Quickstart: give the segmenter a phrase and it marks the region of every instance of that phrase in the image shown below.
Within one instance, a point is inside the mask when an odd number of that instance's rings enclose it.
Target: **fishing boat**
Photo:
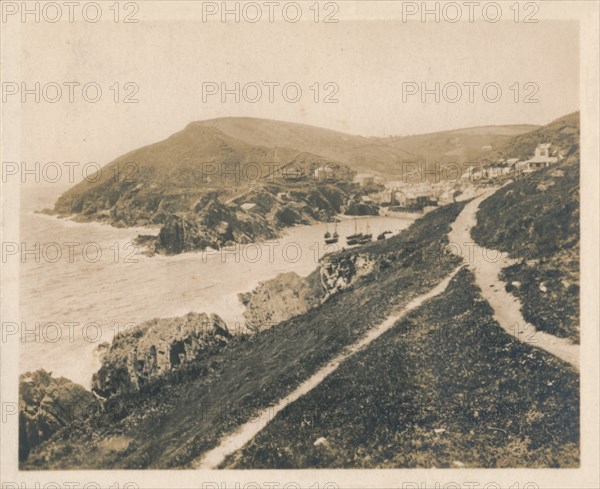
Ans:
[[[372,233],[369,233],[369,225],[368,222],[366,228],[367,232],[367,233],[362,235],[360,239],[359,240],[359,244],[365,244],[372,241]]]
[[[337,223],[336,226],[333,236],[327,229],[327,231],[324,236],[324,240],[326,244],[333,244],[337,243],[339,239],[339,235],[337,232]]]
[[[357,232],[357,223],[355,218],[354,223],[354,225],[355,229],[353,234],[349,235],[346,237],[346,241],[348,245],[354,245],[359,244],[363,236],[363,234]]]

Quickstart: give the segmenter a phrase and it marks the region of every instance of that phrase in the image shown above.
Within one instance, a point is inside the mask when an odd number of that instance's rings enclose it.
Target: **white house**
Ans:
[[[353,178],[354,183],[358,183],[359,185],[364,186],[374,183],[375,179],[375,176],[371,174],[365,173],[359,173]]]
[[[524,167],[523,172],[527,173],[547,167],[553,164],[558,162],[558,158],[550,155],[550,151],[551,143],[544,143],[538,145],[535,150],[535,154],[534,157],[526,161]]]
[[[361,202],[367,204],[371,204],[373,203],[373,199],[370,196],[364,195],[362,196],[361,197]]]
[[[315,180],[325,180],[329,179],[333,177],[334,171],[332,167],[327,165],[323,165],[325,166],[320,166],[315,169],[314,172],[314,176]]]

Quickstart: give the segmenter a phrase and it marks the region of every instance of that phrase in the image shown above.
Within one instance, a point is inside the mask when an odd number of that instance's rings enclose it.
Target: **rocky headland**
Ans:
[[[97,401],[91,392],[67,379],[62,377],[56,378],[41,368],[34,372],[30,372],[20,375],[19,380],[19,460],[26,459],[30,451],[44,441],[61,428],[96,409]]]
[[[209,356],[223,347],[231,336],[224,321],[215,314],[190,313],[182,317],[150,320],[117,335],[111,344],[103,343],[97,348],[102,366],[92,379],[92,391],[103,398],[118,394],[136,391],[147,382],[175,369]]]

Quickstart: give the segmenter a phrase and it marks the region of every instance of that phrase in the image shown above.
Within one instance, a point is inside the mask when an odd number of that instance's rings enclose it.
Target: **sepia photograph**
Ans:
[[[598,488],[599,252],[599,89],[600,1],[164,1],[2,1],[1,5],[2,169],[2,295],[0,480],[2,489],[122,488],[291,489],[391,488],[490,489]]]

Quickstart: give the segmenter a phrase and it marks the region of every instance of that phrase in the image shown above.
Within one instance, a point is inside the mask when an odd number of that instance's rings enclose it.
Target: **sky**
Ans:
[[[200,8],[189,3],[153,2],[141,4],[135,24],[103,20],[97,23],[75,22],[7,24],[13,34],[3,36],[3,82],[41,86],[58,83],[63,93],[54,104],[29,94],[23,104],[18,94],[8,96],[3,111],[17,127],[19,143],[3,153],[3,161],[95,161],[103,165],[129,150],[164,139],[194,120],[236,116],[260,117],[303,123],[366,136],[407,135],[483,125],[514,124],[542,124],[579,109],[579,27],[576,21],[542,19],[537,23],[514,23],[505,9],[501,22],[409,22],[373,14],[364,4],[339,3],[338,23],[286,22],[277,14],[274,22],[202,22]],[[79,88],[91,82],[103,89],[99,102],[86,102]],[[202,93],[211,87],[235,89],[238,82],[240,99]],[[74,102],[69,102],[67,82],[81,83],[74,90]],[[423,88],[439,92],[439,101],[431,93],[423,100],[419,94]],[[131,94],[136,103],[123,103],[124,96]],[[273,99],[269,100],[269,83],[274,82]],[[281,87],[288,84],[287,102]],[[49,85],[48,99],[57,93]],[[92,86],[87,95],[92,99],[96,93]],[[296,86],[303,91],[295,102]],[[310,15],[305,2],[303,15]],[[254,88],[261,87],[260,97]]]

